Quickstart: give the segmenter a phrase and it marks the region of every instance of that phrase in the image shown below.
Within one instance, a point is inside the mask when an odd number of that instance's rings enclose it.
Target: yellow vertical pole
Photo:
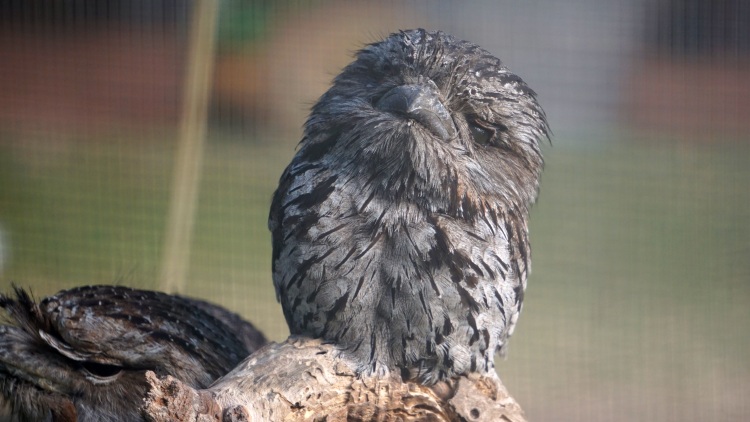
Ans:
[[[219,0],[194,0],[189,34],[188,55],[184,83],[181,118],[169,209],[162,259],[160,278],[160,289],[167,292],[183,291],[186,285],[190,259],[191,242],[196,210],[207,126],[207,117],[210,98]]]

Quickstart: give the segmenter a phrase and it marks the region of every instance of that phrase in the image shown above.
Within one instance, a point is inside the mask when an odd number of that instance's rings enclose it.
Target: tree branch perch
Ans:
[[[410,382],[404,383],[396,373],[381,378],[356,376],[345,356],[335,350],[335,346],[316,340],[290,337],[286,342],[268,344],[246,359],[232,371],[205,390],[196,390],[169,376],[159,378],[152,372],[146,374],[151,388],[143,410],[146,419],[153,422],[180,421],[202,422],[213,421],[383,421],[500,421],[526,422],[522,409],[509,394],[498,378],[473,374],[461,377],[429,387]]]

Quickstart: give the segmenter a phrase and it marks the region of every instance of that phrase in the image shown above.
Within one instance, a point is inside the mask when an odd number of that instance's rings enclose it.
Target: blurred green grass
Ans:
[[[744,420],[750,413],[746,399],[750,377],[750,258],[750,148],[740,145],[718,145],[652,144],[634,142],[550,149],[540,199],[532,214],[533,267],[524,310],[508,359],[498,366],[509,387],[535,420]],[[559,409],[579,408],[571,415],[561,416]]]
[[[532,212],[531,231],[534,263],[524,309],[508,358],[497,362],[500,375],[533,420],[741,420],[750,414],[750,358],[750,147],[737,144],[688,144],[620,141],[592,145],[556,140],[555,146],[546,148],[547,163],[540,199]],[[0,144],[0,224],[8,234],[11,253],[0,282],[0,289],[7,291],[11,281],[33,288],[38,297],[78,284],[117,283],[156,289],[174,150],[170,144],[120,138],[101,142],[75,141],[53,144],[28,141]],[[186,294],[213,300],[245,315],[276,341],[288,334],[270,280],[270,237],[266,228],[267,209],[278,177],[293,153],[293,144],[244,141],[225,136],[213,136],[206,151]]]

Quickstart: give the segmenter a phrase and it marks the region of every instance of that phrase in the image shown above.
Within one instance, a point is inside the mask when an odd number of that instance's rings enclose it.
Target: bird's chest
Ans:
[[[359,233],[360,238],[355,241],[358,245],[358,251],[366,253],[372,251],[382,282],[406,290],[422,289],[427,285],[433,295],[440,296],[447,290],[454,291],[457,285],[470,291],[480,283],[495,283],[505,278],[509,269],[508,262],[510,258],[507,231],[499,224],[494,224],[490,218],[470,221],[435,212],[427,212],[421,207],[408,203],[388,203],[373,200],[365,207],[360,207],[350,214],[354,224],[365,229]]]
[[[404,297],[440,299],[450,306],[455,298],[486,303],[507,276],[510,258],[507,231],[496,216],[466,220],[427,210],[423,206],[406,201],[396,201],[370,194],[365,188],[352,190],[350,186],[337,186],[327,200],[300,212],[301,217],[291,218],[287,239],[297,238],[295,242],[288,242],[279,265],[282,275],[281,286],[291,288],[300,287],[299,295],[307,297],[314,291],[317,302],[321,291],[332,299],[349,294],[348,301],[353,305],[366,296],[360,303],[389,302],[393,305]]]

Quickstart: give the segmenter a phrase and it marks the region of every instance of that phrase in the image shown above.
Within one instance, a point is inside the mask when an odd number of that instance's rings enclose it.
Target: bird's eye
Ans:
[[[114,365],[103,364],[94,362],[82,362],[82,368],[88,379],[95,383],[105,383],[110,382],[117,378],[124,368]]]
[[[494,135],[494,131],[490,128],[483,126],[479,124],[474,121],[469,121],[469,127],[472,137],[476,143],[483,146],[488,144]]]

